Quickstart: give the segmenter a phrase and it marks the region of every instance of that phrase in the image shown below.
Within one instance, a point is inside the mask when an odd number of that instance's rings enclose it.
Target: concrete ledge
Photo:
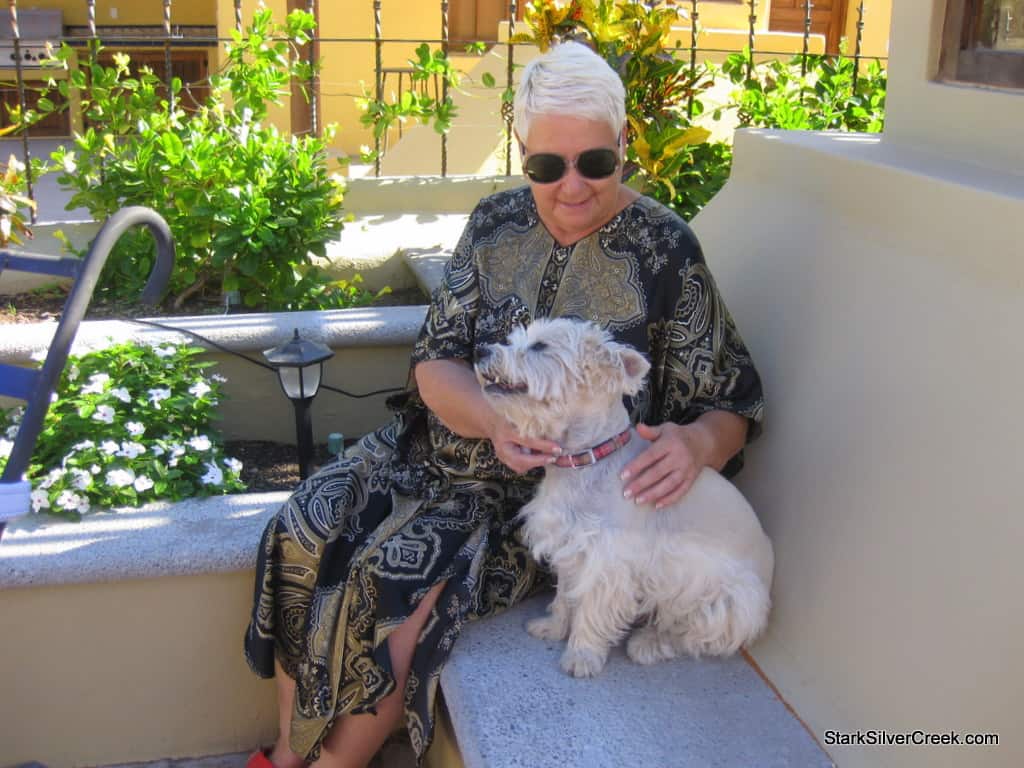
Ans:
[[[345,202],[345,210],[352,213],[379,213],[383,211],[469,213],[483,197],[496,192],[521,186],[526,183],[522,176],[507,176],[451,175],[445,177],[428,175],[415,176],[395,176],[375,178],[348,178]]]
[[[626,766],[798,766],[808,768],[833,766],[831,760],[753,668],[740,656],[729,659],[682,659],[646,667],[629,662],[621,647],[614,651],[602,676],[582,681],[563,674],[557,665],[564,644],[533,639],[522,628],[527,619],[541,614],[550,596],[539,596],[495,618],[467,625],[442,674],[442,688],[465,768],[573,768],[619,768]]]
[[[0,543],[0,589],[105,582],[133,579],[244,571],[254,567],[257,545],[264,525],[288,496],[288,492],[239,494],[150,504],[140,508],[87,515],[80,523],[68,522],[48,516],[31,514],[10,523]]]
[[[316,340],[332,348],[351,347],[407,346],[415,342],[425,314],[425,305],[412,306],[376,307],[320,311],[148,318],[153,321],[195,332],[235,352],[262,351],[286,340],[296,327],[305,338]],[[203,346],[202,342],[185,334],[127,321],[86,321],[80,326],[72,352],[76,354],[109,345],[110,339],[155,344],[167,341],[188,342]],[[17,333],[5,333],[0,340],[0,360],[11,363],[27,363],[47,349],[57,325],[56,321],[16,326]]]

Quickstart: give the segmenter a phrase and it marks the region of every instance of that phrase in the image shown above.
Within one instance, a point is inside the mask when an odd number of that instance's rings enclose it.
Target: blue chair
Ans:
[[[143,304],[155,305],[166,287],[174,264],[174,244],[169,228],[163,218],[149,208],[135,206],[120,210],[105,222],[84,259],[7,251],[0,251],[0,274],[6,269],[73,278],[73,283],[43,365],[36,370],[0,363],[0,394],[26,401],[26,408],[0,481],[0,538],[7,521],[29,512],[30,484],[22,478],[27,468],[54,390],[65,365],[80,323],[85,314],[105,262],[117,241],[124,232],[138,224],[148,227],[157,245],[156,259],[141,297]]]

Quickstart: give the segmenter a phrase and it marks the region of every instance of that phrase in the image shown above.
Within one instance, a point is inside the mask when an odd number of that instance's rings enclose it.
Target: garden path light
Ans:
[[[312,426],[309,407],[319,388],[322,376],[322,362],[334,356],[333,352],[323,344],[301,338],[296,327],[292,339],[279,346],[264,352],[264,357],[277,371],[282,389],[287,397],[292,400],[295,410],[299,470],[301,479],[307,479],[313,444]]]

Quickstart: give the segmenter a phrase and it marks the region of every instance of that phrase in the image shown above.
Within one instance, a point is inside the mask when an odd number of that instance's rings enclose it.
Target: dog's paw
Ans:
[[[526,622],[526,629],[529,634],[534,637],[542,640],[553,641],[559,641],[565,639],[568,633],[568,622],[561,618],[553,615],[542,616],[544,617],[533,618]]]
[[[607,652],[599,652],[589,649],[579,649],[567,648],[561,658],[560,665],[562,670],[573,677],[580,678],[593,677],[597,675],[603,670],[607,657]]]
[[[645,626],[633,632],[627,643],[626,651],[629,658],[639,664],[648,665],[676,657],[676,652],[669,638],[650,626]]]

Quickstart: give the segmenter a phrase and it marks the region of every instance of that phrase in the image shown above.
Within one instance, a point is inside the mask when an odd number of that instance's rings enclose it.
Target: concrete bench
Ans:
[[[465,768],[700,768],[825,768],[834,764],[799,721],[742,655],[726,659],[679,659],[650,667],[629,662],[621,647],[615,649],[603,674],[593,679],[574,679],[562,673],[557,664],[564,644],[536,640],[522,628],[526,620],[542,613],[551,596],[539,596],[497,617],[466,626],[442,674],[441,684],[449,716],[438,739],[455,741]]]

